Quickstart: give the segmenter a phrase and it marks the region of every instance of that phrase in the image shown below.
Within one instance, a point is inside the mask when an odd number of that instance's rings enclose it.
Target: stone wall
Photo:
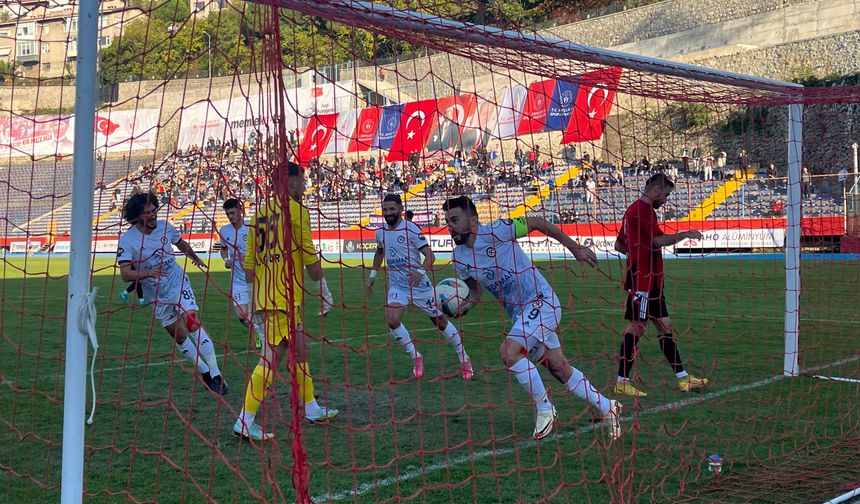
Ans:
[[[860,73],[860,30],[857,31],[811,39],[796,43],[788,43],[752,51],[746,51],[730,55],[694,60],[695,64],[713,68],[743,73],[749,73],[775,79],[790,80],[795,72],[802,69],[809,69],[819,76],[831,74],[848,75]]]
[[[815,0],[695,0],[670,0],[602,17],[547,30],[542,34],[592,46],[606,48],[718,24],[783,9],[791,5],[811,2]]]

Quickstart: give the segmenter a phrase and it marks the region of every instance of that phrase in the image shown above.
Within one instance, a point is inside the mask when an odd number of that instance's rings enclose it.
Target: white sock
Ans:
[[[264,323],[261,313],[255,313],[253,317],[253,321],[255,330],[260,337],[265,341],[264,334],[265,336],[264,329]]]
[[[420,356],[412,341],[409,332],[402,323],[396,329],[390,329],[390,333],[395,340],[401,344],[410,356],[414,359]]]
[[[254,422],[256,414],[246,412],[243,408],[240,415],[240,419],[246,427],[250,427]]]
[[[188,334],[192,339],[196,341],[199,348],[199,352],[209,367],[211,376],[220,376],[220,370],[217,363],[217,358],[214,346],[211,339],[202,326],[198,330]]]
[[[181,344],[176,342],[176,346],[182,355],[196,365],[198,372],[203,373],[210,372],[210,369],[205,360],[198,356],[198,352],[193,340],[191,338],[186,338]]]
[[[330,290],[328,286],[327,280],[324,276],[319,283],[320,292],[323,297],[327,302],[331,304],[333,298]]]
[[[538,410],[539,409],[551,409],[552,405],[548,398],[545,388],[540,375],[537,369],[530,360],[526,358],[522,358],[509,368],[509,371],[514,374],[516,379],[531,396]]]
[[[462,339],[455,325],[448,320],[448,323],[443,331],[446,340],[454,349],[461,364],[469,358],[462,343]]]
[[[678,373],[676,373],[676,375],[679,380],[684,378],[688,376],[688,374],[686,371],[682,371]]]
[[[568,391],[580,398],[584,399],[600,410],[601,414],[604,415],[610,411],[611,405],[609,399],[599,393],[596,389],[587,379],[581,371],[576,368],[571,366],[572,374],[566,385]]]
[[[629,378],[621,376],[618,376],[617,378],[617,382],[620,383],[622,383],[629,382]]]

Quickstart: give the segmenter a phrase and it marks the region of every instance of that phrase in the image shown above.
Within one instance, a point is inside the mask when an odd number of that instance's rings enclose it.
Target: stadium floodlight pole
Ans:
[[[202,29],[201,33],[207,37],[207,51],[208,67],[207,65],[208,73],[208,77],[211,81],[212,75],[212,71],[211,48],[211,37],[209,33]]]
[[[97,84],[96,71],[99,0],[79,0],[78,10],[77,67],[75,85],[75,120],[72,195],[72,206],[66,324],[66,347],[65,356],[61,498],[63,504],[81,503],[83,495],[84,431],[86,392],[86,367],[88,336],[82,329],[80,322],[82,308],[87,298],[91,281],[93,200],[94,182],[94,128]]]
[[[801,104],[790,104],[788,108],[788,132],[787,136],[788,156],[787,216],[785,254],[785,272],[786,276],[785,297],[785,317],[784,336],[785,340],[784,359],[784,376],[797,376],[799,372],[798,361],[800,282],[801,200],[802,127],[803,112]]]
[[[860,145],[856,142],[852,144],[853,154],[853,167],[854,179],[853,194],[860,194],[860,187],[858,187],[858,183],[860,183],[860,166],[857,165],[860,164],[860,160],[858,160],[858,149]]]

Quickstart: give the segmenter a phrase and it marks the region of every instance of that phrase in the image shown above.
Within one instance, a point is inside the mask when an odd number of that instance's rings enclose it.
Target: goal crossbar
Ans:
[[[258,3],[293,10],[307,15],[321,17],[355,27],[379,33],[408,33],[412,36],[421,35],[426,46],[451,52],[451,48],[434,42],[449,32],[456,32],[458,40],[474,43],[491,48],[524,51],[560,59],[573,59],[597,65],[620,67],[629,70],[648,72],[711,83],[777,93],[787,102],[799,100],[804,86],[795,83],[753,76],[583,45],[569,41],[547,37],[536,33],[525,33],[488,26],[462,22],[409,10],[400,10],[387,6],[362,1],[342,0],[252,0]]]

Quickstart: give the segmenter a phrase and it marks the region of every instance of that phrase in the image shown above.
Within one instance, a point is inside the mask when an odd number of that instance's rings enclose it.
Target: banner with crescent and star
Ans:
[[[402,161],[407,160],[409,155],[415,152],[421,153],[423,151],[431,129],[436,120],[437,108],[437,99],[429,99],[405,104],[401,117],[401,123],[393,142],[387,158],[390,161]]]
[[[611,111],[622,69],[613,67],[592,72],[588,72],[580,76],[578,94],[570,120],[561,140],[562,144],[577,142],[595,141],[603,135],[604,121]]]
[[[333,114],[313,115],[310,119],[304,136],[298,151],[298,158],[301,165],[306,167],[311,159],[319,157],[325,150],[333,133],[337,123],[338,113]]]

